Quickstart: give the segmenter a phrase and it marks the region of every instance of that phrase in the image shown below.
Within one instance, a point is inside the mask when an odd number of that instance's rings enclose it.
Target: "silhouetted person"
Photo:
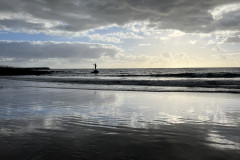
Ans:
[[[94,64],[93,64],[95,68],[94,71],[90,72],[93,73],[95,73],[96,74],[100,72],[96,69],[97,67],[96,63]]]
[[[95,65],[95,71],[97,66],[95,62],[94,67]]]

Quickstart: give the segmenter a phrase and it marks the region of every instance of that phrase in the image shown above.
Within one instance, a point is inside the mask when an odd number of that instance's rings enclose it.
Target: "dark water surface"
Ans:
[[[9,85],[5,86],[1,83],[0,94],[0,159],[28,159],[100,159],[181,159],[198,160],[216,159],[239,160],[240,154],[240,94],[218,93],[210,93],[140,92],[69,89],[45,88],[13,86]]]
[[[240,68],[152,68],[147,68],[145,69],[99,69],[99,74],[92,74],[92,69],[69,69],[53,70],[53,73],[51,74],[39,76],[27,76],[5,77],[7,79],[12,79],[32,81],[39,82],[51,82],[52,84],[59,83],[63,85],[72,85],[72,87],[76,88],[108,90],[122,90],[127,91],[127,90],[159,92],[213,92],[236,93],[240,93]]]

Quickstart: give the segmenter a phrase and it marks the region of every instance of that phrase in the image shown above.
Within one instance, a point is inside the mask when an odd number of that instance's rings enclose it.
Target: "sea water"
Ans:
[[[50,84],[54,85],[59,84],[63,87],[68,87],[90,89],[113,90],[118,90],[151,91],[159,92],[163,91],[165,92],[169,91],[174,92],[221,92],[240,93],[240,68],[168,68],[160,69],[156,68],[154,69],[99,69],[99,74],[92,74],[90,69],[63,69],[53,70],[53,74],[38,76],[23,76],[9,77],[12,79],[18,79],[31,81],[46,82],[53,82]]]
[[[214,159],[238,160],[240,156],[240,106],[239,83],[239,68],[221,68],[209,69],[202,69],[99,69],[100,74],[91,74],[91,70],[76,69],[66,70],[55,70],[52,75],[0,77],[0,159],[122,159],[197,159],[209,160]]]

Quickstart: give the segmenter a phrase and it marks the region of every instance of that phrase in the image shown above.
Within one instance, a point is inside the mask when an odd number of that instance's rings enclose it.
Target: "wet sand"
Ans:
[[[0,89],[0,155],[1,159],[95,159],[187,159],[191,160],[204,159],[239,159],[240,155],[240,94],[210,93],[174,93],[112,91],[94,90],[68,89],[25,87],[6,87],[2,86]]]

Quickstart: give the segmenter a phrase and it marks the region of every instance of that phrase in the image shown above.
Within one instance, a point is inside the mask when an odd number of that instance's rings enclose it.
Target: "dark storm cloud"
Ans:
[[[234,11],[229,12],[222,15],[222,17],[215,22],[216,29],[222,30],[226,29],[231,30],[240,30],[240,6],[239,9]]]
[[[4,26],[4,28],[14,28],[12,27],[16,28],[21,31],[21,30],[25,31],[23,30],[29,29],[33,31],[41,30],[45,29],[44,25],[41,23],[30,23],[22,20],[16,19],[3,19],[5,20],[0,20],[0,26]]]
[[[56,31],[63,32],[67,31],[70,32],[74,32],[86,30],[108,25],[115,24],[121,25],[136,21],[142,21],[146,20],[150,22],[149,26],[161,29],[178,29],[187,32],[210,32],[216,30],[239,30],[240,26],[239,17],[239,10],[225,14],[221,19],[217,20],[214,19],[209,11],[214,9],[216,7],[228,4],[239,3],[239,0],[14,0],[8,1],[4,0],[0,0],[0,26],[2,29],[17,30],[20,28],[22,30],[32,30],[40,32]],[[23,17],[15,16],[18,14],[23,15]]]
[[[236,43],[240,43],[240,36],[231,36],[232,37],[228,37],[225,41],[225,43],[234,43],[232,44]],[[238,34],[240,35],[240,33]]]
[[[119,50],[119,49],[112,46],[96,44],[78,43],[67,43],[45,42],[22,42],[4,41],[0,41],[0,57],[15,58],[37,59],[48,58],[77,58],[81,59],[86,58],[98,58],[102,56],[108,56],[112,57],[113,56],[120,51]]]

